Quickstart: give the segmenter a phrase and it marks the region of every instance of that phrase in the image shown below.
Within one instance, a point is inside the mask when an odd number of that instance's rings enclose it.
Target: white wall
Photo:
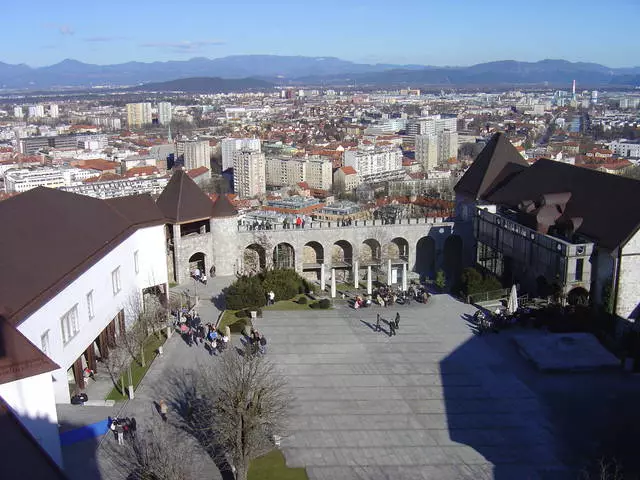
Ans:
[[[0,395],[18,416],[25,427],[58,465],[62,467],[62,457],[58,429],[58,421],[54,398],[54,392],[51,373],[44,373],[39,375],[0,385]]]
[[[617,301],[616,314],[623,318],[629,318],[636,310],[640,304],[640,231],[637,231],[633,238],[622,247],[622,256],[620,260],[619,271],[619,279]]]
[[[37,346],[42,347],[41,336],[49,329],[49,357],[62,368],[53,373],[54,379],[55,399],[57,403],[70,403],[67,371],[75,361],[95,339],[125,305],[128,297],[131,293],[153,285],[168,283],[163,225],[140,229],[121,243],[52,299],[18,326],[18,330]],[[63,346],[60,318],[77,303],[79,323],[79,333]],[[112,272],[120,266],[121,291],[114,296],[112,286]],[[94,319],[89,319],[86,295],[93,289]],[[134,253],[136,249],[139,253],[139,273],[135,274],[134,261]]]

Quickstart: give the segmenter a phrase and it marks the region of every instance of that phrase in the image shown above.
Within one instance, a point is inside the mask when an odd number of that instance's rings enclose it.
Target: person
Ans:
[[[381,318],[379,313],[377,313],[376,327],[376,331],[381,331],[380,322],[381,322]]]
[[[120,445],[124,445],[124,430],[123,426],[118,418],[117,417],[113,419],[110,427],[116,437],[119,446]]]
[[[268,294],[269,298],[269,304],[272,305],[275,303],[275,294],[272,289]]]
[[[265,355],[266,353],[266,347],[267,343],[266,338],[264,335],[260,334],[259,337],[259,352],[261,355]]]
[[[168,407],[164,399],[159,400],[159,412],[163,421],[163,422],[167,422],[167,419]]]
[[[210,276],[213,278],[215,276],[216,270],[216,268],[214,264],[210,269]]]
[[[399,312],[397,312],[395,318],[395,329],[398,330],[399,330],[400,315]]]
[[[389,324],[389,337],[397,335],[396,334],[396,330],[395,323],[394,321],[390,321]]]
[[[225,335],[223,335],[221,340],[222,340],[219,344],[220,351],[222,352],[226,350],[228,342],[229,342],[229,337]]]
[[[201,281],[206,287],[207,283],[207,278],[206,274],[203,273],[201,276],[200,282]]]
[[[217,353],[215,353],[218,347],[217,339],[214,338],[211,342],[210,345],[210,355],[214,355]]]
[[[199,268],[196,268],[194,272],[194,278],[197,280],[199,280],[201,276],[201,272]]]

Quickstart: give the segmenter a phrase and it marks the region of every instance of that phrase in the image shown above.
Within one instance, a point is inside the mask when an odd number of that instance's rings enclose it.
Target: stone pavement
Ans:
[[[215,361],[215,357],[210,357],[203,346],[188,347],[178,334],[174,334],[165,344],[163,356],[157,357],[136,391],[134,399],[117,405],[113,408],[63,405],[57,406],[62,430],[71,424],[74,428],[101,420],[109,416],[135,417],[140,430],[158,420],[158,415],[154,403],[160,400],[167,388],[167,379],[171,374],[200,364]],[[124,478],[112,465],[109,456],[118,447],[111,433],[94,440],[78,443],[64,448],[65,470],[71,480],[112,480]],[[217,298],[222,289],[231,283],[236,277],[216,277],[206,285],[198,285],[198,294],[201,299],[198,310],[204,322],[215,322],[220,314],[217,304],[210,299]],[[197,476],[201,478],[220,479],[220,474],[210,457],[197,444],[193,438],[177,429],[178,441],[193,443],[193,448],[199,451],[199,467],[208,472],[206,476]],[[192,284],[171,290],[191,289],[194,293]],[[169,419],[177,420],[175,414],[170,412]]]
[[[506,479],[566,478],[567,473],[557,458],[553,435],[536,395],[516,378],[504,361],[481,337],[474,336],[461,316],[473,313],[474,309],[445,295],[435,295],[429,305],[415,304],[386,309],[379,307],[356,310],[340,307],[328,311],[282,312],[266,311],[256,325],[268,338],[268,356],[288,378],[296,399],[288,437],[281,442],[289,467],[306,467],[311,480],[418,479]],[[391,319],[398,310],[401,314],[400,329],[395,337],[387,337],[388,325],[383,322],[384,333],[373,331],[377,312]]]

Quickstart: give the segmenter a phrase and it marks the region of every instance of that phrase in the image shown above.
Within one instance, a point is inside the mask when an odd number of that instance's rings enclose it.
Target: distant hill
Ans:
[[[326,85],[358,82],[374,85],[441,85],[456,86],[479,85],[565,85],[575,79],[581,87],[610,86],[639,86],[640,67],[622,68],[615,69],[594,63],[570,62],[562,60],[545,60],[537,62],[521,62],[510,60],[485,63],[464,67],[441,67],[414,65],[374,64],[360,64],[332,57],[318,57],[259,55],[237,55],[213,59],[199,57],[183,61],[153,62],[149,63],[133,62],[111,65],[94,65],[68,59],[53,65],[35,68],[23,64],[13,65],[0,62],[0,89],[18,89],[41,90],[59,87],[128,86],[197,77],[216,77],[220,79],[235,79],[258,78],[280,85],[312,83]]]
[[[173,92],[196,93],[224,93],[264,89],[273,87],[272,83],[254,78],[234,79],[226,79],[215,77],[194,77],[179,79],[163,82],[150,83],[130,88],[129,90],[142,91]]]

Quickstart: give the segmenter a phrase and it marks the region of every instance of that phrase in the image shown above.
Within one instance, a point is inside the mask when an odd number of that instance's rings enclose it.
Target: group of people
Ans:
[[[113,431],[117,441],[119,445],[124,445],[125,439],[132,438],[135,436],[137,429],[137,423],[135,417],[127,418],[129,417],[123,418],[114,417],[113,419],[110,419],[109,426],[110,430]]]
[[[252,328],[248,340],[248,344],[250,348],[251,353],[255,355],[265,355],[267,342],[266,337],[260,332],[256,329]]]
[[[177,319],[176,326],[180,332],[185,342],[189,347],[200,344],[205,344],[211,355],[215,354],[219,351],[221,352],[225,350],[230,339],[230,331],[228,325],[225,329],[225,333],[220,334],[212,323],[203,324],[199,315],[196,311],[190,312],[183,309]]]
[[[203,284],[206,285],[208,280],[206,273],[204,270],[200,270],[200,268],[196,268],[192,273],[192,278],[193,278]],[[211,278],[215,277],[215,274],[216,270],[215,266],[212,266],[209,271]]]
[[[389,327],[389,331],[388,333],[389,337],[397,335],[397,330],[399,330],[400,316],[399,312],[396,312],[395,318],[392,320],[386,321]],[[383,320],[379,312],[377,315],[376,326],[375,331],[382,331],[381,324]]]
[[[357,295],[354,300],[353,309],[357,309],[365,307],[370,307],[372,303],[370,296],[366,295],[363,297],[359,295]]]

